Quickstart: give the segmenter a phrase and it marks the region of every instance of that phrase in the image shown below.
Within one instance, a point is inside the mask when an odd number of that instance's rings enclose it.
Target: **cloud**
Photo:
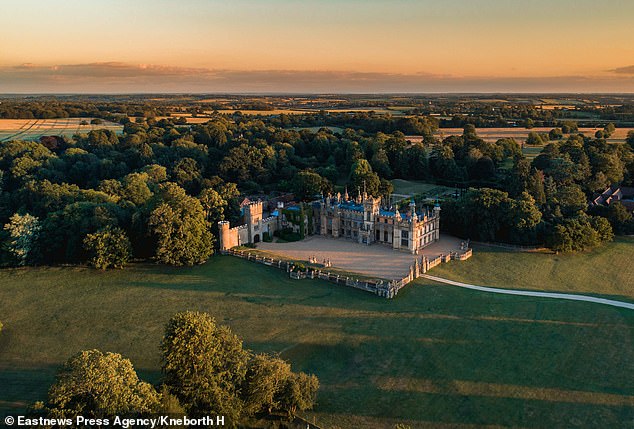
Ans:
[[[619,74],[630,74],[634,75],[634,65],[630,65],[632,66],[627,66],[621,67],[614,69],[608,71]]]
[[[0,93],[90,93],[213,92],[254,93],[398,93],[411,92],[415,93],[454,92],[464,93],[475,92],[634,92],[634,77],[622,71],[607,77],[569,76],[535,77],[463,77],[425,73],[405,74],[349,71],[273,70],[236,70],[166,66],[147,64],[131,64],[119,62],[92,63],[46,66],[30,64],[24,64],[0,68]]]

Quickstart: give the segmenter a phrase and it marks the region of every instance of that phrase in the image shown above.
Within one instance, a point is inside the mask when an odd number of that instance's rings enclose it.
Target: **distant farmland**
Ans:
[[[480,128],[476,129],[477,135],[486,141],[494,142],[502,138],[513,138],[519,143],[525,142],[530,132],[543,133],[547,134],[553,128],[549,127],[540,127],[529,129],[517,127],[505,127],[503,128]],[[610,138],[606,141],[610,143],[624,143],[628,133],[632,128],[617,128]],[[463,135],[463,128],[442,128],[437,131],[436,135],[443,138],[454,135]],[[579,128],[578,133],[582,133],[589,137],[593,137],[595,132],[604,128]],[[413,141],[419,137],[413,136],[413,138],[407,137]]]
[[[0,119],[0,141],[17,140],[38,140],[40,137],[52,135],[59,136],[70,136],[80,133],[87,133],[93,130],[105,129],[114,131],[118,134],[123,134],[123,126],[115,123],[103,120],[103,124],[89,124],[93,118],[63,118],[59,119]],[[82,125],[82,121],[86,121],[87,125]]]

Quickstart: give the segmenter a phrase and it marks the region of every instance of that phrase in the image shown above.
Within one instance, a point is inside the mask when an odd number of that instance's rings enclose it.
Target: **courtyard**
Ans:
[[[425,255],[431,258],[454,251],[460,251],[461,240],[453,236],[441,235],[440,240],[421,250],[417,256],[409,253],[395,250],[381,244],[365,245],[349,240],[329,238],[315,235],[300,241],[283,243],[272,243],[262,242],[257,244],[257,248],[290,259],[306,261],[313,257],[321,264],[324,260],[330,260],[332,266],[348,272],[353,272],[372,277],[391,280],[401,278],[408,273],[410,266],[414,264],[415,259]]]

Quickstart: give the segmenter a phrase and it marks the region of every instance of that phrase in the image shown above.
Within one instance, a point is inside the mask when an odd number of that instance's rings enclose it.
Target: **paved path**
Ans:
[[[634,310],[634,303],[630,303],[626,302],[600,298],[584,295],[557,293],[507,289],[487,287],[473,285],[438,277],[424,274],[421,277],[438,282],[475,290],[494,293],[526,296],[539,297],[577,301],[582,301],[608,305],[618,307]]]

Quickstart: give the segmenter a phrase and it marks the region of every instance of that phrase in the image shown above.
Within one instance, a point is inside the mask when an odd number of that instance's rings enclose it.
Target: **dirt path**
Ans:
[[[424,273],[421,277],[438,282],[460,287],[470,289],[486,292],[502,294],[527,296],[547,298],[589,302],[634,310],[634,303],[630,303],[626,302],[595,297],[584,295],[557,293],[507,289],[478,286],[455,281],[425,274]]]

